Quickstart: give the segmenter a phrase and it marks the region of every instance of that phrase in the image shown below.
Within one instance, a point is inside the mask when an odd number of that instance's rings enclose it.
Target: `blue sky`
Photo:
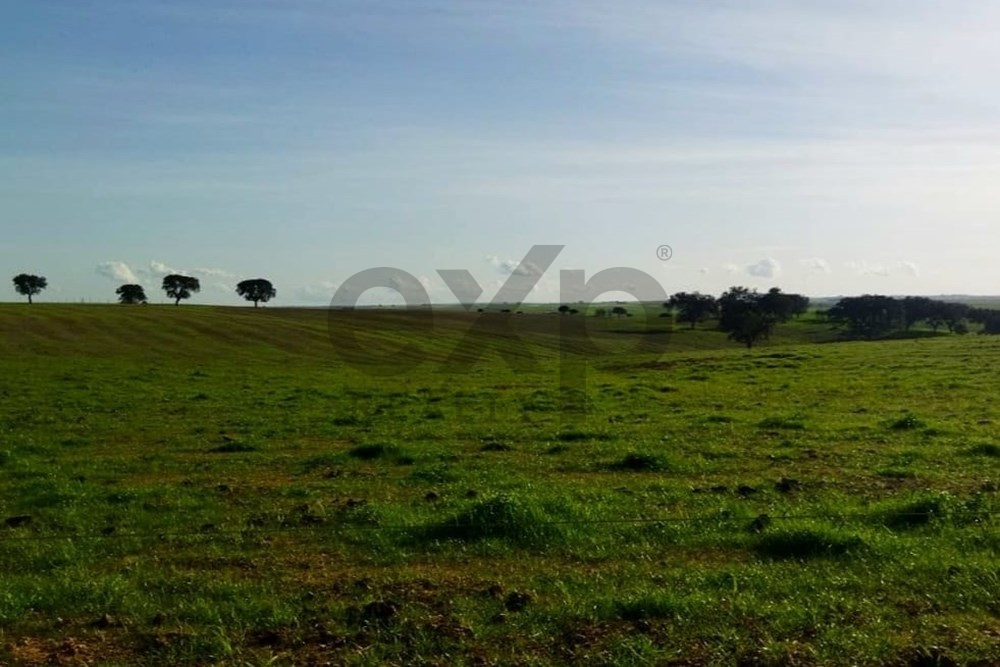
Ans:
[[[436,269],[468,269],[491,295],[533,244],[565,244],[565,249],[532,293],[535,300],[558,299],[558,270],[631,266],[651,273],[669,292],[694,289],[716,293],[735,283],[825,295],[863,293],[1000,293],[1000,225],[1000,5],[962,0],[851,2],[552,1],[90,0],[12,0],[0,11],[0,263],[10,275],[24,271],[45,274],[51,286],[41,300],[110,300],[122,280],[138,280],[152,295],[165,271],[191,272],[203,282],[197,303],[237,303],[231,288],[241,278],[267,276],[279,290],[275,305],[323,304],[349,275],[372,266],[395,266],[419,277],[434,300],[452,300]],[[673,259],[659,262],[656,247],[672,245]]]

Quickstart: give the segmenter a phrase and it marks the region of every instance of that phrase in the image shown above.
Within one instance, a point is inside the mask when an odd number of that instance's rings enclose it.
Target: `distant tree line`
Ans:
[[[980,324],[982,333],[1000,335],[1000,310],[973,307],[965,303],[950,302],[918,296],[897,297],[867,294],[862,296],[841,298],[834,306],[821,314],[839,326],[844,326],[849,335],[871,339],[910,329],[922,322],[936,332],[944,326],[951,333],[969,333],[968,322]],[[751,348],[757,343],[769,338],[775,326],[808,312],[809,298],[799,294],[785,293],[777,286],[763,293],[740,286],[733,286],[718,297],[697,292],[676,292],[663,306],[678,322],[688,324],[692,330],[701,323],[717,318],[717,328],[728,334],[729,339]],[[161,288],[176,306],[201,290],[200,281],[195,277],[171,273],[162,279]],[[242,280],[236,285],[235,292],[256,307],[276,297],[277,293],[271,282],[262,278]],[[22,273],[13,277],[14,291],[28,298],[28,303],[49,286],[45,276]],[[120,304],[146,304],[148,300],[143,287],[137,284],[122,284],[115,291]],[[630,317],[628,310],[620,305],[610,309],[598,308],[593,313],[598,317]],[[557,311],[564,316],[578,314],[578,309],[562,304]]]
[[[933,299],[919,296],[893,297],[879,294],[842,298],[830,309],[818,313],[839,326],[843,326],[849,336],[873,339],[911,330],[917,324],[925,324],[935,333],[943,328],[951,333],[964,334],[970,332],[969,323],[979,323],[983,334],[1000,334],[1000,310],[973,307],[967,304]],[[756,343],[768,339],[776,325],[807,312],[810,300],[803,295],[786,293],[775,287],[763,293],[743,287],[732,287],[717,298],[696,292],[677,292],[663,306],[679,321],[693,328],[704,321],[717,320],[717,328],[727,333],[730,339],[752,348]]]
[[[178,274],[169,274],[162,279],[161,288],[169,298],[174,300],[174,305],[179,305],[180,301],[188,299],[201,290],[200,281],[195,277]],[[276,290],[270,281],[262,278],[242,280],[236,286],[236,293],[254,304],[255,309],[261,303],[265,303],[276,297]],[[43,276],[21,273],[12,278],[16,293],[27,296],[29,304],[33,303],[33,297],[48,287],[47,279]],[[142,286],[137,284],[123,284],[115,290],[119,303],[128,305],[148,303],[148,299]]]
[[[733,286],[719,297],[697,292],[677,292],[662,306],[667,310],[663,315],[675,317],[676,321],[689,325],[692,330],[699,324],[711,320],[717,320],[717,328],[727,333],[730,339],[745,345],[749,349],[758,342],[768,339],[776,325],[807,312],[810,300],[802,295],[782,292],[780,288],[775,287],[763,293],[745,287]],[[615,306],[609,310],[603,307],[595,309],[594,316],[601,318],[608,317],[632,317],[627,309],[621,306]],[[565,304],[558,307],[558,312],[563,315],[577,314],[577,310]]]
[[[692,330],[700,323],[716,319],[718,329],[728,334],[729,339],[744,345],[749,349],[759,342],[768,339],[776,325],[807,312],[810,300],[803,295],[787,293],[776,287],[762,293],[746,287],[734,286],[718,297],[697,292],[677,292],[663,306],[681,323],[688,324]]]
[[[601,318],[614,316],[619,318],[632,316],[627,309],[621,306],[615,306],[609,310],[605,308],[598,308],[594,311],[594,315]],[[562,311],[560,307],[560,311],[564,314],[575,314],[579,311],[575,309],[570,309],[567,311]]]
[[[864,295],[856,297],[845,297],[824,313],[828,319],[845,327],[850,335],[871,339],[885,336],[900,331],[909,331],[915,324],[924,323],[936,332],[944,326],[949,332],[963,334],[969,331],[968,322],[983,324],[983,333],[1000,334],[1000,311],[973,307],[966,304],[912,296],[900,298],[882,295]]]

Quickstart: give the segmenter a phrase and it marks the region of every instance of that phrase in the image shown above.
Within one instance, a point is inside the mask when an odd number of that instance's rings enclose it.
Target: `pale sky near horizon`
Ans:
[[[1000,288],[1000,74],[1000,3],[963,0],[800,1],[486,0],[11,0],[0,7],[0,271],[41,273],[51,284],[39,301],[111,301],[121,281],[141,282],[156,302],[165,271],[187,272],[200,277],[204,289],[192,303],[237,303],[231,288],[240,278],[266,276],[279,290],[274,305],[323,305],[342,281],[363,268],[393,265],[420,278],[435,301],[454,301],[436,269],[468,269],[490,296],[534,244],[566,245],[530,299],[558,301],[558,268],[636,267],[653,275],[668,293],[695,289],[716,294],[731,285],[783,288],[816,296],[873,292],[900,294],[998,294]],[[669,262],[655,256],[661,243],[674,248]],[[8,279],[0,300],[18,299]]]

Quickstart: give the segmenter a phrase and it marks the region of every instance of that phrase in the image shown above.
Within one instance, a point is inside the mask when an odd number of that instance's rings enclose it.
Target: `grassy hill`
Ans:
[[[955,664],[1000,661],[1000,539],[996,518],[1000,460],[995,376],[1000,340],[976,336],[827,344],[835,335],[825,323],[807,318],[780,328],[770,343],[749,353],[714,331],[674,329],[659,317],[644,335],[641,317],[599,320],[535,313],[488,321],[459,311],[407,314],[392,309],[340,311],[249,308],[70,306],[0,305],[0,572],[0,663],[131,664],[513,664]],[[585,389],[585,404],[559,388]]]
[[[327,356],[331,346],[330,320],[375,335],[434,348],[434,342],[418,334],[432,323],[436,334],[451,343],[474,323],[481,314],[443,308],[409,311],[391,308],[330,311],[312,308],[270,308],[258,309],[204,306],[142,306],[131,308],[116,305],[0,304],[0,339],[15,352],[39,352],[45,354],[100,354],[180,355],[209,357],[249,345],[273,355],[287,353],[306,357]],[[660,309],[650,307],[650,332],[672,332],[670,348],[675,351],[731,347],[723,334],[701,324],[693,331],[685,325],[674,327],[670,318],[659,318]],[[618,337],[646,330],[642,307],[633,304],[630,308],[636,318],[566,316],[573,321],[585,321],[591,336],[612,346]],[[539,309],[511,315],[510,322],[515,331],[524,333],[527,342],[544,345],[546,337],[558,336],[561,319],[551,308]],[[778,327],[769,345],[831,341],[837,335],[822,318],[806,317]]]

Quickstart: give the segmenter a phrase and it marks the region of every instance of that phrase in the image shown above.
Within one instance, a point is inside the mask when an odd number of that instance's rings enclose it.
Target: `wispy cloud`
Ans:
[[[862,276],[886,277],[895,276],[918,277],[920,274],[920,268],[915,262],[909,261],[900,261],[889,263],[875,263],[864,261],[850,261],[845,264],[847,268]]]
[[[126,263],[119,261],[109,261],[99,264],[96,268],[96,272],[100,275],[120,283],[134,283],[139,282],[135,274],[132,270]]]
[[[1000,14],[998,6],[968,0],[913,2],[894,0],[878,3],[806,3],[784,0],[762,4],[738,3],[665,3],[652,0],[572,2],[568,15],[579,27],[618,44],[642,48],[657,54],[688,55],[741,66],[766,74],[790,76],[797,73],[842,82],[850,75],[857,84],[884,85],[886,81],[906,81],[916,85],[930,81],[943,81],[949,90],[971,73],[987,71],[1000,52],[993,29]]]
[[[190,271],[196,276],[200,276],[216,278],[231,278],[236,277],[235,274],[223,269],[217,268],[194,268]]]
[[[218,268],[196,268],[188,270],[176,268],[160,261],[153,260],[146,266],[135,268],[123,261],[109,261],[99,264],[96,268],[97,274],[120,283],[138,283],[143,282],[152,283],[159,282],[165,275],[176,274],[187,275],[204,279],[214,279],[216,285],[223,285],[226,291],[232,291],[229,282],[219,282],[228,279],[237,278],[235,274],[226,270]]]
[[[152,277],[162,277],[173,274],[186,274],[181,270],[173,268],[162,262],[154,260],[149,263],[148,268],[140,269],[140,271]]]
[[[781,272],[781,265],[776,259],[768,257],[761,260],[747,267],[747,273],[754,277],[771,278],[777,277]]]
[[[503,275],[516,275],[522,277],[539,277],[544,273],[538,266],[529,261],[522,261],[510,259],[502,259],[493,255],[489,255],[486,260]]]
[[[300,286],[294,289],[292,293],[296,298],[306,303],[313,304],[329,304],[341,283],[330,280],[321,280],[316,282]]]
[[[831,274],[832,270],[827,260],[817,257],[807,258],[799,260],[800,266],[808,272],[815,274]]]

